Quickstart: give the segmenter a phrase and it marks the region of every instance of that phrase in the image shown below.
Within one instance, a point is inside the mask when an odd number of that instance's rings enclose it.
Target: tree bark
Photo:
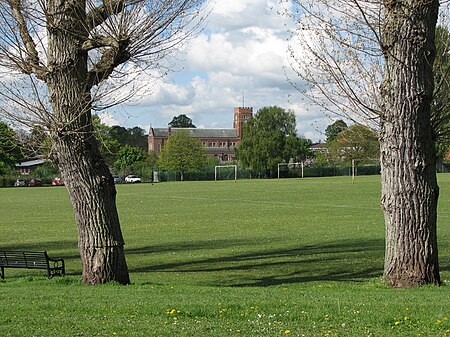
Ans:
[[[52,137],[54,141],[54,156],[64,178],[77,221],[79,249],[83,267],[82,276],[84,284],[97,284],[114,281],[124,284],[130,283],[129,275],[124,253],[124,244],[116,204],[116,191],[111,174],[100,153],[93,132],[91,117],[91,107],[90,88],[87,82],[88,71],[87,64],[87,52],[82,50],[81,45],[86,38],[85,21],[85,3],[81,0],[64,1],[60,0],[48,1],[47,30],[49,42],[48,59],[49,74],[47,80],[51,105],[55,124],[52,128]]]
[[[408,287],[440,283],[436,230],[437,214],[437,204],[439,192],[436,176],[436,160],[432,127],[430,121],[430,108],[433,91],[433,79],[432,68],[435,55],[434,36],[439,4],[437,0],[407,0],[401,2],[386,0],[382,3],[385,8],[385,24],[383,28],[383,47],[386,63],[382,92],[382,106],[380,142],[382,173],[382,193],[381,202],[384,213],[386,230],[385,278],[388,285],[394,287]]]

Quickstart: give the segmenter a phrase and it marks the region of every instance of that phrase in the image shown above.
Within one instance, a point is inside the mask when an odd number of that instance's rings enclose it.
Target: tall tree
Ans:
[[[385,18],[382,30],[382,44],[386,65],[381,91],[381,128],[380,141],[382,173],[382,206],[385,214],[386,234],[385,277],[388,284],[394,287],[407,287],[425,284],[440,284],[436,230],[438,190],[436,175],[436,160],[430,111],[434,87],[432,67],[436,53],[434,41],[439,1],[417,0],[410,0],[394,5],[387,1],[383,3]]]
[[[364,125],[358,124],[354,124],[339,133],[336,139],[327,144],[330,154],[330,156],[336,160],[341,161],[351,162],[352,160],[356,160],[360,162],[364,162],[374,160],[378,160],[380,156],[380,146],[377,133],[375,131]]]
[[[173,117],[172,121],[169,123],[167,124],[170,126],[176,128],[196,128],[196,126],[192,123],[192,119],[183,114],[181,114],[181,115]]]
[[[206,151],[202,143],[198,139],[192,138],[186,130],[178,130],[170,136],[161,151],[158,161],[159,166],[164,170],[171,170],[180,172],[182,182],[184,179],[184,174],[188,172],[197,170],[203,166],[206,162]]]
[[[127,129],[128,133],[129,131],[129,136],[128,145],[135,146],[133,147],[138,147],[143,150],[143,151],[148,152],[148,139],[146,134],[145,136],[145,130],[137,126]]]
[[[243,165],[255,171],[264,173],[273,176],[277,169],[277,165],[281,162],[287,162],[297,155],[298,138],[296,134],[296,125],[295,116],[293,111],[287,111],[280,107],[274,106],[261,108],[244,126],[243,138],[237,150],[237,158]]]
[[[385,0],[375,1],[353,0],[329,1],[295,1],[296,6],[301,6],[298,31],[302,48],[291,47],[293,66],[299,76],[309,84],[311,91],[306,90],[308,97],[314,102],[322,105],[329,111],[338,111],[340,115],[371,125],[378,124],[380,129],[380,146],[382,170],[382,203],[385,219],[386,234],[385,277],[387,284],[394,287],[409,287],[424,284],[438,284],[440,280],[438,262],[436,228],[436,210],[438,194],[436,179],[436,159],[434,147],[434,133],[436,129],[432,124],[430,108],[433,97],[433,78],[432,67],[436,52],[434,40],[439,1],[409,0],[398,2]],[[445,6],[448,11],[448,1]]]
[[[66,183],[78,227],[78,240],[82,266],[82,279],[84,283],[95,284],[114,281],[127,285],[130,281],[124,250],[124,243],[116,206],[116,192],[112,176],[99,151],[92,124],[91,109],[101,109],[124,101],[137,91],[132,81],[143,72],[159,77],[169,70],[170,63],[166,60],[173,53],[197,31],[202,20],[201,12],[202,0],[112,1],[77,0],[50,0],[38,1],[6,0],[0,2],[0,70],[2,74],[0,82],[0,111],[8,117],[29,126],[39,125],[46,129],[52,138],[52,155]]]
[[[0,121],[0,175],[4,174],[8,172],[13,168],[15,163],[19,161],[22,158],[20,146],[16,139],[14,130],[9,127],[5,122]]]
[[[120,144],[117,140],[112,137],[111,128],[105,124],[101,123],[100,117],[96,114],[92,115],[92,120],[94,131],[95,136],[99,144],[99,148],[100,152],[108,167],[113,167],[118,152],[120,148]]]
[[[348,128],[347,124],[342,120],[340,119],[333,123],[328,126],[327,127],[325,131],[326,138],[326,142],[328,143],[333,141],[338,137],[341,132]]]
[[[286,156],[290,156],[295,162],[303,162],[310,158],[314,157],[312,150],[311,151],[312,142],[310,139],[306,139],[302,137],[295,137],[289,136],[286,140],[287,143],[286,150],[287,151]]]
[[[133,147],[129,145],[125,145],[124,147],[120,148],[119,152],[118,152],[116,160],[114,164],[115,168],[124,175],[127,175],[133,173],[132,170],[133,165],[146,160],[146,152],[142,151],[139,147]]]

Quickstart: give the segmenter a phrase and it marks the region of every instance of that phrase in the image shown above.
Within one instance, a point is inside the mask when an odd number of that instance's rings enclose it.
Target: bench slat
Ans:
[[[65,267],[63,259],[50,259],[46,252],[33,252],[11,251],[0,251],[0,256],[1,278],[4,279],[4,268],[17,268],[40,269],[46,269],[48,272],[48,276],[51,277],[56,274],[65,275]]]

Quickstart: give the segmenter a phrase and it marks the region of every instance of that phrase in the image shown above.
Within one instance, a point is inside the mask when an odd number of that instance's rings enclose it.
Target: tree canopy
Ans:
[[[177,171],[181,173],[181,180],[184,180],[184,174],[188,172],[194,171],[200,168],[205,164],[207,155],[206,156],[206,151],[202,143],[198,139],[192,138],[186,130],[177,130],[168,138],[167,142],[162,149],[159,156],[158,163],[161,169]]]
[[[9,127],[5,122],[0,121],[0,174],[4,174],[10,171],[14,166],[22,157],[20,146],[16,140],[15,134],[14,130]]]
[[[192,119],[183,114],[181,114],[181,115],[173,117],[172,121],[169,123],[167,124],[170,126],[176,128],[196,128],[196,126],[192,123]]]
[[[380,150],[379,151],[380,146],[377,133],[375,131],[364,125],[358,124],[354,124],[340,132],[335,139],[328,143],[327,144],[331,157],[336,161],[340,161],[349,162],[353,160],[356,160],[360,162],[365,162],[375,160],[379,160]]]
[[[244,131],[242,140],[237,150],[237,158],[244,166],[260,173],[272,175],[276,172],[277,165],[282,162],[288,162],[290,159],[300,155],[300,150],[302,147],[302,143],[296,135],[296,126],[295,115],[293,111],[286,111],[285,109],[275,106],[261,108],[244,126]]]
[[[340,119],[327,126],[326,131],[325,129],[326,141],[328,143],[334,141],[339,135],[341,132],[348,128],[347,124],[342,120]]]
[[[127,175],[133,173],[133,166],[140,162],[145,161],[146,157],[146,153],[139,148],[128,145],[124,145],[126,146],[121,147],[118,152],[114,166],[118,172],[122,172],[122,175]]]

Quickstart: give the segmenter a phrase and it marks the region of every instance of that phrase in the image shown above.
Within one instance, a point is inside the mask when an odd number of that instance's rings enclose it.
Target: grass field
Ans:
[[[81,264],[77,249],[76,228],[67,193],[63,187],[0,189],[0,208],[2,212],[0,248],[23,250],[47,250],[51,256],[65,257],[68,276],[49,280],[38,271],[5,269],[6,279],[0,283],[0,336],[342,336],[450,336],[450,174],[439,176],[441,192],[439,206],[439,246],[442,286],[403,290],[389,289],[382,284],[384,250],[384,223],[379,204],[380,192],[379,176],[358,177],[353,185],[349,177],[309,179],[249,180],[210,182],[181,182],[156,184],[118,185],[118,204],[126,245],[127,260],[133,282],[130,286],[108,285],[92,287],[80,285]]]

